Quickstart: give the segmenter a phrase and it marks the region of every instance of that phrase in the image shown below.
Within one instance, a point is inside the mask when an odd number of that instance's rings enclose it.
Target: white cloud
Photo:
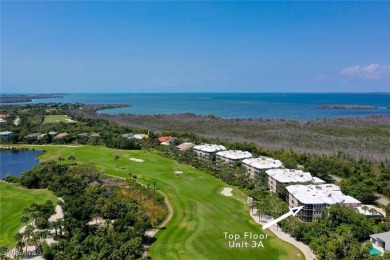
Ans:
[[[384,65],[382,66],[378,64],[370,64],[372,65],[364,66],[362,67],[357,65],[355,66],[344,68],[340,73],[340,74],[349,78],[361,78],[377,80],[388,77],[390,77],[390,65]]]

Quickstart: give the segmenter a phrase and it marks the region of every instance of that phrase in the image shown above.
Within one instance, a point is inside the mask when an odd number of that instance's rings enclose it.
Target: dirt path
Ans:
[[[164,196],[164,201],[168,208],[168,215],[162,223],[160,224],[158,229],[154,229],[148,230],[145,232],[146,242],[144,249],[143,257],[145,257],[145,259],[148,255],[148,249],[152,242],[152,239],[159,230],[167,225],[167,224],[171,219],[173,216],[173,209],[167,197],[163,192],[159,191],[158,192]]]
[[[289,234],[285,233],[279,229],[280,230],[278,230],[276,225],[274,225],[269,228],[268,229],[272,231],[277,237],[295,246],[303,252],[306,260],[312,260],[316,258],[315,254],[312,251],[308,246],[301,242],[297,241],[292,237]],[[270,219],[264,222],[260,221],[258,216],[256,216],[257,210],[255,209],[254,208],[253,213],[250,209],[250,214],[256,223],[263,225],[270,221],[274,219]]]

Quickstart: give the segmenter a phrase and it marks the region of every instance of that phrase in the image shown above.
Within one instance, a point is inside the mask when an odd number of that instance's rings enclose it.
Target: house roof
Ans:
[[[64,132],[65,133],[61,133],[55,136],[54,138],[61,138],[65,137],[69,135],[68,133]]]
[[[33,133],[31,134],[27,135],[23,138],[35,138],[41,135],[41,133]]]
[[[145,134],[135,134],[133,137],[133,138],[141,140],[141,139],[145,139],[149,138],[149,136]]]
[[[262,156],[263,157],[254,158],[250,158],[243,160],[243,164],[253,167],[257,169],[265,169],[278,168],[283,166],[281,161],[279,160],[274,160],[273,158]]]
[[[197,145],[193,147],[194,150],[203,151],[201,152],[211,153],[219,151],[225,151],[226,149],[223,145],[211,144],[204,144],[200,145]]]
[[[131,133],[127,133],[120,135],[123,137],[130,138],[128,137],[133,137],[133,134]]]
[[[390,251],[390,231],[386,232],[380,233],[369,235],[370,237],[376,240],[381,240],[379,241],[385,242],[385,250]]]
[[[12,134],[12,132],[10,131],[2,131],[1,133],[0,131],[0,136],[7,136]]]
[[[375,210],[375,212],[370,211],[370,208],[366,209],[366,210],[361,207],[356,207],[354,208],[358,211],[357,212],[366,216],[384,216],[381,213]]]
[[[218,156],[234,160],[238,160],[242,159],[251,158],[252,156],[252,154],[250,152],[238,150],[229,150],[227,151],[221,151],[217,153],[217,157]]]
[[[342,204],[360,204],[361,202],[350,196],[343,194],[338,186],[333,184],[311,185],[303,185],[297,184],[299,185],[291,185],[286,187],[287,191],[297,200],[304,204],[326,204],[331,205],[339,203]]]
[[[308,172],[304,172],[300,170],[290,169],[271,169],[266,171],[266,174],[271,177],[277,181],[281,183],[302,182],[307,182],[312,181],[312,177],[310,173]]]
[[[196,145],[195,144],[187,142],[185,143],[183,143],[175,147],[179,150],[182,151],[184,151],[192,148]]]
[[[158,141],[161,142],[165,142],[170,139],[174,137],[171,136],[162,136],[158,138]]]

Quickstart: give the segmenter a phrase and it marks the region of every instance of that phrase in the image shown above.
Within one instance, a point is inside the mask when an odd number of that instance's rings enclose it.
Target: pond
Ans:
[[[31,169],[40,163],[39,162],[36,157],[43,153],[42,151],[15,151],[5,150],[0,152],[0,180],[8,176],[14,176],[19,177],[22,173]]]

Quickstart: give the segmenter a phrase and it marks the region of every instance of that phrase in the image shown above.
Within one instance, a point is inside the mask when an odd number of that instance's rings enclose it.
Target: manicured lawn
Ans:
[[[49,116],[45,116],[44,121],[43,123],[46,124],[52,123],[65,122],[65,123],[67,122],[66,119],[68,119],[67,115],[47,115]]]
[[[293,246],[275,237],[271,232],[267,231],[268,239],[254,241],[262,241],[265,247],[252,248],[252,239],[243,239],[244,233],[262,234],[261,226],[255,223],[249,215],[249,209],[245,204],[246,198],[244,194],[233,186],[233,197],[226,197],[220,194],[221,190],[228,185],[209,175],[190,166],[181,164],[157,155],[141,151],[130,151],[109,149],[104,147],[84,146],[75,147],[63,146],[33,146],[37,149],[44,149],[48,152],[40,156],[41,160],[55,160],[61,157],[67,158],[71,155],[76,157],[75,162],[93,164],[107,174],[122,177],[127,177],[129,172],[136,175],[139,181],[152,187],[154,181],[157,187],[167,195],[174,210],[173,217],[166,227],[157,233],[155,242],[150,246],[150,256],[154,259],[304,259],[303,253]],[[231,234],[237,234],[242,237],[235,242],[245,241],[250,242],[247,248],[232,248],[228,247],[229,239],[224,238],[224,232]],[[145,162],[137,162],[129,160],[131,158],[141,159]],[[182,176],[176,176],[175,171],[183,171]],[[114,160],[116,155],[120,156],[118,160]]]
[[[27,207],[33,203],[43,203],[48,200],[52,200],[56,205],[57,199],[52,193],[47,190],[34,190],[17,188],[10,184],[1,181],[0,184],[0,244],[11,248],[14,246],[14,241],[13,237],[16,232],[25,224],[20,221],[22,214],[23,208]]]

